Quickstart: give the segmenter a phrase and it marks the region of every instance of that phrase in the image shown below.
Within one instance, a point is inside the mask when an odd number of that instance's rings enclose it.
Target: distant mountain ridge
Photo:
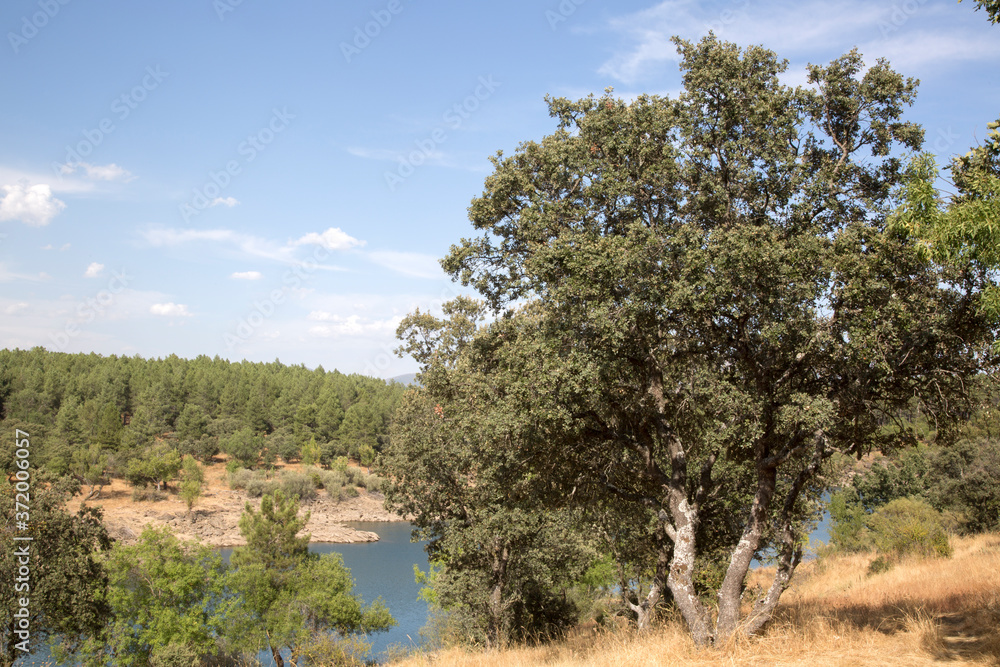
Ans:
[[[393,377],[388,380],[405,385],[419,385],[419,383],[415,381],[416,373],[410,373]]]

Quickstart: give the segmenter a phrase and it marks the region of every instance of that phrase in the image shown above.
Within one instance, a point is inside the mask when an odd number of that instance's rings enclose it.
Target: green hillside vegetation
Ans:
[[[177,479],[184,455],[206,463],[221,451],[245,468],[265,467],[279,459],[298,462],[305,454],[313,464],[329,465],[342,455],[369,464],[385,444],[391,417],[405,387],[369,377],[275,363],[234,363],[204,356],[189,361],[173,356],[163,359],[56,353],[37,348],[30,350],[0,350],[0,425],[11,433],[15,427],[31,433],[37,443],[31,463],[53,477],[72,475],[96,495],[109,476],[122,477],[138,487],[161,487]],[[12,441],[0,443],[0,463],[8,467],[12,460]]]

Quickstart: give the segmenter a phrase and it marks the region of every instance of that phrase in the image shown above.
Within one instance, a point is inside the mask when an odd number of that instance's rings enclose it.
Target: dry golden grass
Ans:
[[[865,574],[872,555],[830,557],[801,565],[771,624],[760,637],[738,640],[717,650],[694,647],[679,619],[673,619],[645,637],[626,632],[580,631],[568,639],[551,645],[484,652],[451,649],[412,657],[392,664],[396,667],[448,666],[467,667],[531,667],[542,665],[557,667],[628,667],[649,665],[716,666],[721,665],[774,666],[913,666],[939,664],[960,665],[1000,665],[1000,534],[951,540],[955,551],[950,559],[915,560],[904,562],[887,572],[869,577]],[[768,573],[755,571],[751,586]]]

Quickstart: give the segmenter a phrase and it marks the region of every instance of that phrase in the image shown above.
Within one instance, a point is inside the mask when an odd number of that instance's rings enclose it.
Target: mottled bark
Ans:
[[[718,593],[719,606],[716,641],[725,642],[735,633],[739,623],[742,586],[754,556],[759,547],[766,523],[768,510],[775,491],[776,481],[776,469],[768,467],[758,469],[757,490],[754,497],[747,523],[740,540],[734,550],[724,579]]]
[[[506,572],[510,556],[509,545],[505,544],[498,550],[494,558],[492,577],[492,588],[489,600],[489,619],[487,633],[487,643],[492,646],[501,646],[505,643],[503,613],[506,606],[503,600],[503,590],[506,580]]]
[[[674,553],[667,582],[676,604],[687,624],[696,644],[701,645],[711,644],[714,638],[714,634],[707,610],[696,594],[693,579],[695,559],[697,552],[695,539],[698,521],[697,508],[689,505],[686,498],[682,498],[673,509],[675,525]]]

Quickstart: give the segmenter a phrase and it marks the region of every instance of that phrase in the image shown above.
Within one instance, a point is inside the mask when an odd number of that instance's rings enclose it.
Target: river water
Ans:
[[[355,582],[354,592],[360,595],[366,604],[381,596],[397,624],[388,631],[369,635],[368,640],[372,645],[370,657],[381,660],[390,646],[414,647],[420,643],[419,632],[428,619],[428,605],[417,598],[421,587],[414,580],[414,564],[426,571],[428,567],[427,556],[423,549],[423,544],[410,542],[411,524],[404,522],[345,522],[346,527],[377,533],[380,539],[376,542],[346,544],[334,543],[314,543],[309,546],[310,551],[321,555],[333,552],[340,553]],[[259,656],[263,666],[273,667],[274,662],[266,651]],[[228,562],[232,549],[220,549],[222,556]]]

